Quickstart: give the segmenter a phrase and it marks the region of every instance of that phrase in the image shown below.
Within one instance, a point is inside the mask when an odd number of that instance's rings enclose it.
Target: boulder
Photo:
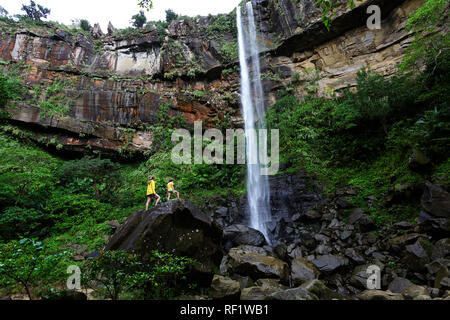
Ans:
[[[216,299],[224,300],[237,299],[240,297],[241,289],[241,285],[239,281],[236,281],[226,277],[218,275],[214,275],[213,279],[211,284],[210,293],[211,298]]]
[[[338,208],[345,209],[349,209],[354,207],[354,206],[351,202],[350,203],[346,197],[341,197],[336,200],[336,206],[337,204]]]
[[[426,211],[432,215],[437,217],[450,218],[450,194],[441,187],[441,186],[433,184],[427,181],[425,184],[425,189],[421,199],[421,204],[425,211]]]
[[[413,300],[420,296],[429,296],[429,291],[424,287],[416,285],[413,284],[405,289],[402,293],[405,299],[409,300]]]
[[[270,288],[275,288],[281,290],[285,290],[289,288],[279,283],[279,280],[268,278],[270,279],[259,279],[256,281],[256,285],[265,288],[265,287]]]
[[[299,285],[310,280],[317,279],[320,273],[313,264],[305,259],[294,259],[291,264],[291,278],[294,284],[295,285]]]
[[[306,282],[299,287],[304,289],[312,295],[316,296],[321,300],[343,299],[343,296],[333,291],[327,287],[326,286],[323,281],[322,281],[315,279]]]
[[[399,277],[397,277],[389,284],[388,289],[388,290],[394,293],[401,293],[407,288],[413,284],[412,282],[405,278]]]
[[[367,261],[353,248],[348,248],[346,249],[345,250],[345,256],[347,257],[355,263],[358,264],[363,264]]]
[[[264,235],[259,231],[244,225],[233,225],[226,227],[223,231],[224,240],[232,242],[232,246],[246,245],[259,246],[263,246],[266,242]]]
[[[421,235],[417,233],[413,233],[409,234],[406,234],[389,239],[387,242],[388,247],[394,251],[399,252],[403,252],[405,246],[412,243],[416,240],[421,237]]]
[[[432,249],[431,258],[432,260],[449,257],[450,255],[450,238],[445,238],[440,240],[435,243]]]
[[[282,260],[287,260],[288,258],[288,251],[287,247],[285,243],[280,243],[275,246],[274,250],[273,250],[277,257]]]
[[[440,238],[448,236],[450,232],[450,218],[436,217],[432,215],[427,212],[422,210],[419,215],[419,226],[421,231],[439,239]]]
[[[138,254],[145,258],[153,250],[196,259],[198,263],[194,266],[194,273],[199,275],[199,280],[206,285],[211,284],[212,277],[220,262],[223,255],[221,247],[222,237],[222,232],[221,228],[189,201],[174,200],[158,206],[147,212],[139,211],[129,217],[126,221],[116,232],[106,246],[104,250],[124,250]]]
[[[429,247],[426,242],[422,240],[417,240],[414,244],[406,246],[405,249],[406,251],[404,260],[409,269],[413,271],[419,272],[425,269],[425,265],[429,262],[429,257],[427,252],[427,248],[429,251]]]
[[[269,278],[278,278],[285,282],[288,280],[289,272],[288,264],[272,256],[268,256],[264,249],[250,246],[240,246],[231,249],[222,264],[221,269],[222,272],[228,272],[237,273],[241,275],[247,275],[254,279]]]
[[[368,280],[367,270],[370,265],[368,263],[367,265],[363,265],[357,266],[354,270],[350,279],[350,284],[355,287],[361,289],[367,289],[367,278]]]
[[[298,288],[294,288],[276,292],[272,294],[271,294],[264,300],[319,300],[319,298],[315,295],[309,292],[306,289],[299,287]]]
[[[435,278],[434,287],[440,289],[445,290],[450,289],[449,284],[450,286],[450,284],[448,281],[450,276],[449,265],[442,267],[437,273]]]
[[[264,300],[273,293],[281,291],[280,289],[274,288],[263,287],[257,286],[247,288],[243,289],[241,293],[240,300]]]
[[[304,217],[308,219],[313,220],[320,219],[322,215],[321,214],[319,211],[313,209],[309,209],[311,210],[308,210],[303,213],[303,217]]]
[[[281,291],[288,289],[288,287],[280,284],[277,280],[273,279],[259,279],[256,283],[257,286],[255,286],[243,289],[241,293],[241,300],[264,300],[265,298],[273,293]]]
[[[360,230],[364,232],[373,230],[377,227],[373,221],[369,216],[365,214],[363,210],[359,208],[357,208],[350,213],[347,219],[347,223],[353,225],[360,228]]]
[[[361,300],[404,300],[403,296],[401,294],[397,293],[393,293],[388,291],[376,290],[365,290],[365,291],[358,295],[357,298]]]
[[[448,266],[446,265],[450,265],[450,259],[445,259],[442,258],[434,260],[425,266],[426,267],[429,274],[434,275],[438,273],[442,268]]]
[[[311,261],[313,262],[311,263],[321,272],[331,273],[332,272],[339,268],[348,264],[348,259],[340,256],[332,255],[323,255]]]

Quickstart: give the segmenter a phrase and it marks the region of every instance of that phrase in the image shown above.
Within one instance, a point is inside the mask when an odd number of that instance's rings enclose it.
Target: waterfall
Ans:
[[[240,6],[237,9],[237,22],[238,34],[239,54],[241,78],[241,101],[245,126],[246,140],[247,172],[247,187],[248,205],[250,220],[250,227],[262,232],[270,245],[270,239],[268,235],[267,223],[271,222],[270,199],[270,191],[268,179],[267,175],[261,175],[261,162],[266,163],[262,157],[266,157],[267,152],[260,152],[260,148],[266,148],[267,142],[260,136],[258,144],[258,129],[263,128],[265,120],[265,112],[264,95],[261,82],[261,78],[260,65],[255,23],[252,3],[248,2],[245,6],[245,10],[247,14],[247,24],[243,21]]]

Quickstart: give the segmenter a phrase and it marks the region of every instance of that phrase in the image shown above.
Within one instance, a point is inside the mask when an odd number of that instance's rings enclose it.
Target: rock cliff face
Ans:
[[[30,92],[27,100],[16,103],[17,107],[10,111],[14,125],[25,126],[34,132],[32,138],[38,141],[60,145],[67,150],[83,151],[94,149],[104,152],[133,151],[144,152],[152,149],[153,136],[149,126],[156,123],[161,106],[169,106],[167,117],[181,115],[190,125],[195,121],[204,121],[204,127],[214,127],[220,124],[238,127],[243,126],[239,104],[239,79],[235,27],[235,12],[221,17],[207,17],[175,21],[164,31],[156,27],[125,36],[110,34],[97,39],[81,33],[72,33],[51,25],[47,27],[32,27],[14,23],[1,22],[0,47],[0,62],[8,67],[22,64],[25,82]],[[269,106],[275,100],[276,92],[296,76],[295,86],[302,90],[313,77],[322,95],[354,84],[357,70],[367,66],[386,75],[392,74],[412,39],[404,29],[408,15],[421,4],[424,0],[388,1],[377,0],[358,2],[357,8],[350,10],[342,0],[331,30],[327,31],[320,20],[320,14],[311,1],[301,0],[254,0],[255,13],[261,31],[260,40],[264,86]],[[67,112],[50,116],[44,112],[40,102],[47,100],[45,89],[55,84],[55,80],[64,84],[62,90],[66,96]],[[366,26],[366,7],[377,3],[382,9],[381,30],[369,30]],[[37,92],[36,87],[45,88]]]

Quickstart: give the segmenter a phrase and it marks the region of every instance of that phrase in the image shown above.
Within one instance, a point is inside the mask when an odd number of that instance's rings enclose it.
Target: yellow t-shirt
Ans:
[[[174,189],[174,183],[173,182],[169,182],[167,185],[167,190],[169,191],[173,191]]]
[[[155,182],[156,181],[152,180],[148,183],[147,191],[147,195],[155,194],[156,193],[155,190]]]

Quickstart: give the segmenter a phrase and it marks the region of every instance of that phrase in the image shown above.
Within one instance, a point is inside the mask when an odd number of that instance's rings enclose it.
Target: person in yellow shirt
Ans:
[[[171,193],[175,193],[176,194],[178,199],[180,199],[179,194],[179,192],[174,189],[174,184],[173,179],[170,179],[168,184],[167,185],[167,199],[169,202],[171,195]]]
[[[155,207],[156,207],[160,200],[160,196],[156,193],[156,189],[155,178],[153,175],[148,183],[147,190],[147,194],[146,211],[148,211],[148,208],[152,198],[156,198],[156,200]]]

